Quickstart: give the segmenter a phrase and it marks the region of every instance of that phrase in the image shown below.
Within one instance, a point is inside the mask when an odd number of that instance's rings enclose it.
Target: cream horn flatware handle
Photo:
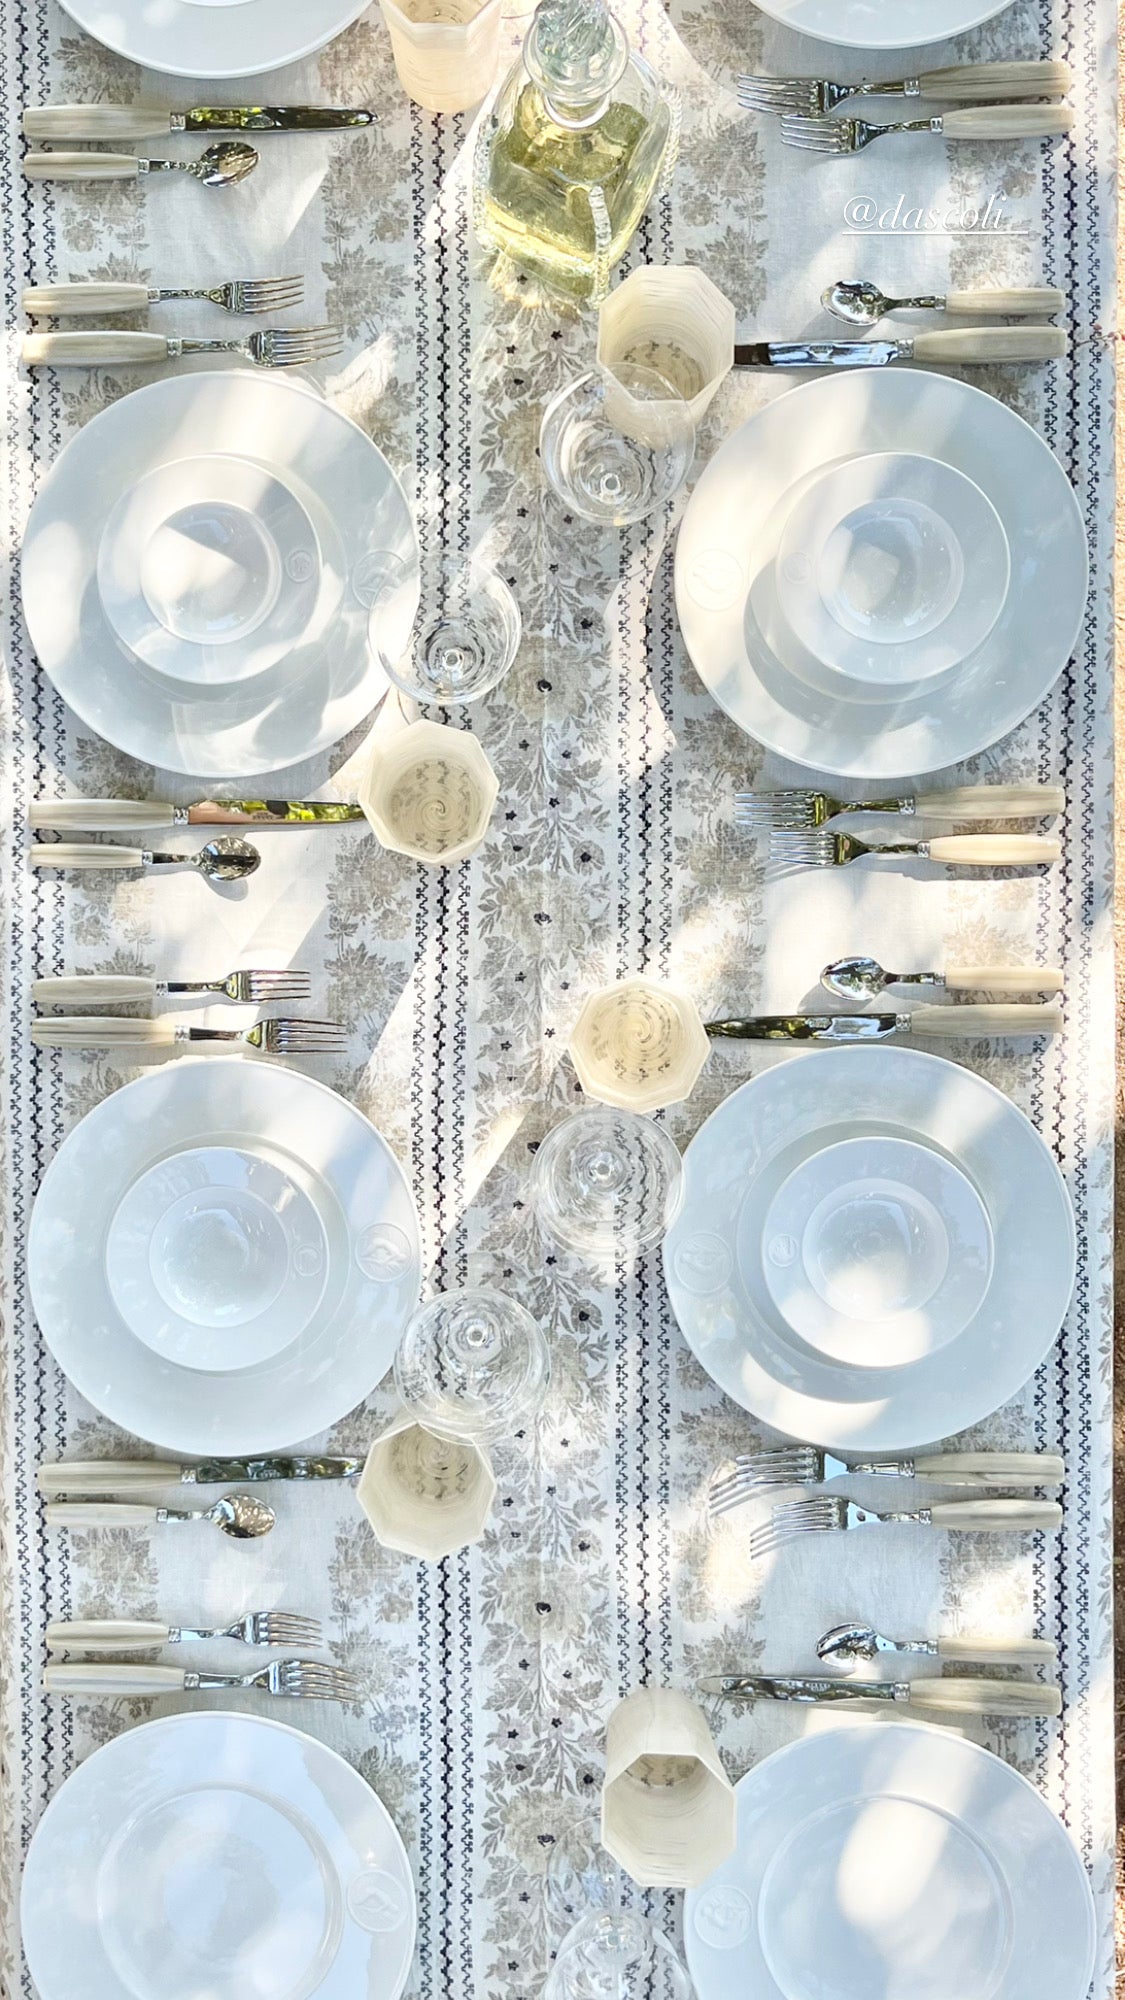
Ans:
[[[988,1532],[1056,1532],[1062,1524],[1062,1510],[1057,1502],[1043,1500],[982,1498],[935,1503],[929,1511],[932,1524],[942,1528]]]
[[[110,1049],[127,1047],[168,1048],[177,1044],[176,1024],[167,1020],[92,1015],[45,1017],[34,1019],[29,1027],[32,1046],[49,1049],[86,1048]]]
[[[146,854],[144,849],[91,842],[77,843],[33,843],[28,850],[30,864],[35,867],[72,870],[141,870],[146,864]]]
[[[1074,113],[1067,104],[1007,104],[975,106],[943,113],[941,123],[944,136],[956,139],[995,139],[1051,137],[1069,133],[1074,121]]]
[[[101,1501],[79,1502],[51,1501],[45,1509],[45,1521],[48,1526],[74,1528],[114,1528],[152,1525],[156,1523],[159,1509],[153,1504]]]
[[[1067,351],[1067,335],[1060,326],[1034,325],[1021,327],[986,327],[936,330],[912,335],[910,341],[911,357],[915,362],[954,366],[969,363],[1028,363],[1045,362],[1063,357]]]
[[[121,1652],[161,1646],[170,1639],[170,1627],[159,1622],[140,1620],[97,1620],[76,1619],[50,1622],[45,1630],[46,1645],[49,1651],[80,1650],[95,1652]]]
[[[178,1461],[128,1461],[107,1459],[94,1461],[60,1461],[41,1464],[37,1472],[38,1492],[47,1499],[63,1493],[95,1496],[154,1485],[181,1484],[181,1467]]]
[[[948,966],[943,976],[945,987],[951,991],[979,991],[1052,994],[1061,991],[1064,983],[1061,968],[1054,966],[991,965],[977,966]]]
[[[944,865],[1017,867],[1057,864],[1061,856],[1061,843],[1057,837],[1031,834],[981,834],[940,835],[925,843],[929,858]]]
[[[157,982],[151,978],[134,975],[87,974],[72,976],[47,976],[34,981],[31,990],[34,1004],[48,1006],[78,1006],[94,1004],[115,1005],[133,1003],[151,1003],[157,994]]]
[[[1006,61],[971,63],[940,68],[923,73],[917,79],[921,94],[926,97],[976,101],[984,96],[995,102],[1034,96],[1063,96],[1071,88],[1072,76],[1068,63],[1054,60],[1013,60]]]
[[[1059,786],[1029,782],[1025,783],[953,787],[931,792],[916,792],[914,799],[914,810],[918,815],[949,820],[1028,818],[1053,816],[1061,813],[1065,806],[1065,791]]]
[[[994,1661],[1001,1663],[1030,1663],[1053,1664],[1057,1659],[1057,1647],[1052,1640],[1037,1638],[1015,1638],[1011,1639],[958,1637],[939,1638],[935,1643],[938,1657],[949,1660]]]
[[[953,1676],[946,1678],[922,1678],[911,1680],[908,1705],[923,1707],[937,1712],[1034,1718],[1055,1717],[1061,1713],[1061,1695],[1058,1688],[1041,1681],[1011,1681]]]
[[[1062,1456],[1051,1453],[988,1451],[957,1452],[912,1455],[915,1475],[949,1483],[968,1483],[1002,1486],[1041,1487],[1062,1485],[1066,1476]]]
[[[25,313],[33,317],[63,317],[76,314],[91,315],[127,314],[147,310],[148,289],[139,283],[90,281],[86,282],[46,284],[24,288],[21,304]]]
[[[40,799],[32,801],[28,808],[28,823],[32,828],[69,829],[89,831],[126,831],[141,828],[174,826],[176,819],[176,808],[171,802],[154,800],[104,800],[73,797],[64,799]]]
[[[165,337],[157,333],[142,331],[95,331],[26,334],[21,344],[21,362],[26,367],[99,367],[107,365],[140,365],[167,360],[168,343]]]
[[[140,174],[139,158],[129,154],[118,154],[92,151],[55,151],[25,154],[22,164],[25,175],[30,179],[80,182],[135,179]]]
[[[104,101],[91,104],[66,104],[30,105],[24,109],[22,123],[24,135],[30,139],[53,142],[62,139],[77,139],[101,142],[113,140],[133,140],[170,132],[172,115],[167,107],[141,102],[126,104]]]
[[[66,1695],[89,1694],[108,1696],[135,1694],[164,1694],[183,1690],[185,1686],[185,1670],[173,1666],[117,1663],[53,1663],[44,1668],[43,1687],[49,1693]]]
[[[917,1007],[910,1012],[907,1026],[910,1033],[933,1038],[960,1039],[982,1036],[1008,1037],[1051,1036],[1064,1032],[1063,1008],[1050,1003],[959,1003],[954,1005]]]
[[[1064,292],[1054,287],[1002,288],[953,291],[945,293],[945,308],[948,313],[974,317],[1051,315],[1062,312],[1066,302]]]

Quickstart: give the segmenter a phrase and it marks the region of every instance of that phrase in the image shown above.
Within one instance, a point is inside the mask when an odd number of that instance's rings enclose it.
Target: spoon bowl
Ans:
[[[227,883],[242,879],[252,874],[260,865],[260,854],[254,846],[241,838],[228,836],[208,841],[196,854],[188,858],[189,864],[210,881],[216,883]]]
[[[196,160],[183,164],[188,171],[208,186],[221,186],[232,185],[242,181],[258,166],[259,156],[255,149],[243,141],[227,140],[210,145]]]
[[[835,317],[857,327],[868,327],[880,322],[893,302],[869,281],[836,281],[821,293],[821,304]]]
[[[275,1511],[258,1496],[243,1492],[236,1492],[224,1496],[208,1510],[205,1517],[215,1523],[223,1533],[235,1540],[255,1539],[265,1535],[274,1527],[276,1519]]]
[[[838,1624],[825,1632],[818,1641],[816,1648],[818,1659],[852,1662],[859,1660],[873,1660],[882,1653],[931,1652],[935,1650],[928,1642],[901,1642],[886,1638],[870,1627],[858,1622]]]

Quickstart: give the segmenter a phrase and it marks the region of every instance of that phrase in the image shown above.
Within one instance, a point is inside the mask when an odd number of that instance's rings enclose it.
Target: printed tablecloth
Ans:
[[[24,102],[149,96],[179,107],[258,91],[144,75],[82,36],[53,0],[11,0],[1,23],[6,360],[4,828],[4,1251],[1,1937],[8,1993],[27,1991],[14,1913],[22,1851],[48,1799],[93,1747],[168,1703],[45,1700],[39,1691],[45,1619],[86,1613],[218,1619],[274,1602],[323,1616],[337,1655],[366,1679],[363,1706],[271,1709],[335,1743],[379,1789],[407,1839],[421,1893],[414,1994],[523,2000],[541,1989],[551,1939],[543,1876],[558,1826],[596,1803],[605,1714],[639,1681],[690,1683],[715,1665],[808,1668],[822,1626],[858,1612],[892,1632],[1040,1630],[1059,1642],[1064,1725],[1000,1724],[980,1737],[1030,1776],[1072,1831],[1099,1895],[1098,2000],[1111,1991],[1110,1316],[1111,393],[1112,0],[1021,0],[976,33],[926,51],[925,63],[1050,53],[1074,65],[1073,140],[1002,147],[901,139],[832,163],[783,151],[775,125],[738,112],[731,85],[738,68],[891,76],[921,65],[916,55],[853,59],[773,25],[742,0],[624,8],[641,49],[685,93],[684,146],[671,191],[644,222],[628,262],[697,260],[737,305],[741,336],[828,331],[816,301],[829,279],[867,275],[891,291],[1050,281],[1068,291],[1072,358],[1058,367],[973,373],[1049,440],[1081,498],[1094,572],[1077,655],[1038,714],[954,778],[1033,776],[1066,784],[1063,864],[1039,878],[973,882],[857,869],[778,890],[730,822],[735,787],[787,776],[716,709],[685,658],[671,593],[674,522],[605,534],[570,517],[546,488],[535,450],[544,401],[592,357],[594,321],[541,309],[524,285],[493,285],[468,218],[472,119],[421,115],[398,92],[385,30],[375,9],[317,58],[270,78],[271,99],[373,103],[382,122],[359,135],[265,139],[255,180],[227,195],[188,182],[31,188],[20,178],[18,116]],[[751,1576],[737,1527],[709,1543],[699,1500],[711,1467],[756,1430],[702,1375],[671,1318],[656,1257],[613,1292],[539,1237],[527,1197],[532,1149],[576,1089],[563,1055],[582,998],[595,984],[644,969],[689,986],[706,1014],[798,1005],[825,960],[847,948],[897,964],[1035,956],[1065,965],[1068,1035],[1045,1047],[958,1050],[1025,1108],[1055,1151],[1079,1213],[1080,1263],[1072,1309],[1056,1349],[1022,1395],[973,1433],[973,1442],[1063,1449],[1069,1470],[1060,1538],[1008,1548],[923,1531],[798,1547]],[[19,373],[20,285],[39,278],[124,277],[176,284],[303,270],[311,310],[347,330],[326,393],[371,433],[411,489],[424,550],[482,542],[518,591],[526,633],[513,675],[470,714],[502,781],[490,838],[471,861],[448,873],[422,872],[355,828],[262,836],[263,865],[243,900],[218,899],[198,878],[37,881],[25,865],[27,800],[56,790],[191,798],[196,787],[132,763],[79,726],[36,667],[18,609],[19,541],[38,484],[76,428],[143,375]],[[250,1550],[201,1529],[44,1537],[33,1486],[40,1459],[128,1451],[131,1443],[72,1394],[44,1351],[27,1301],[27,1217],[42,1170],[75,1120],[133,1073],[98,1055],[30,1058],[29,983],[37,972],[79,967],[199,977],[289,958],[314,970],[314,1009],[351,1025],[349,1059],[324,1075],[380,1125],[409,1171],[423,1220],[429,1284],[511,1287],[551,1330],[555,1379],[542,1425],[498,1450],[499,1499],[483,1542],[436,1566],[417,1565],[376,1545],[348,1489],[277,1488],[278,1529]],[[800,1710],[715,1714],[732,1775],[809,1725]],[[739,1079],[774,1055],[716,1052],[690,1101],[666,1120],[680,1144]],[[704,453],[786,384],[747,374],[728,380],[707,420]],[[327,782],[361,738],[276,780],[270,791],[305,797]],[[390,1397],[382,1390],[323,1442],[362,1451]],[[223,316],[184,306],[157,323],[227,333]],[[529,8],[504,27],[514,56]]]

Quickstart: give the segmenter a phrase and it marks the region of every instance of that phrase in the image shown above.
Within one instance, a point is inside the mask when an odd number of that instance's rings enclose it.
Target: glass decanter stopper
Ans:
[[[490,118],[482,124],[474,166],[474,213],[479,236],[552,291],[583,303],[598,303],[608,292],[610,272],[623,256],[662,174],[671,171],[678,147],[680,99],[629,46],[620,24],[602,0],[540,0],[526,38],[522,59],[501,88]]]

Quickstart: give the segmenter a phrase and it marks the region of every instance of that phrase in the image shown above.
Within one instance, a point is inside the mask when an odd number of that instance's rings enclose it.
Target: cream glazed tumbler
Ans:
[[[501,0],[381,0],[383,17],[389,31],[398,79],[407,95],[422,108],[439,113],[462,112],[480,103],[491,87],[498,69]]]

